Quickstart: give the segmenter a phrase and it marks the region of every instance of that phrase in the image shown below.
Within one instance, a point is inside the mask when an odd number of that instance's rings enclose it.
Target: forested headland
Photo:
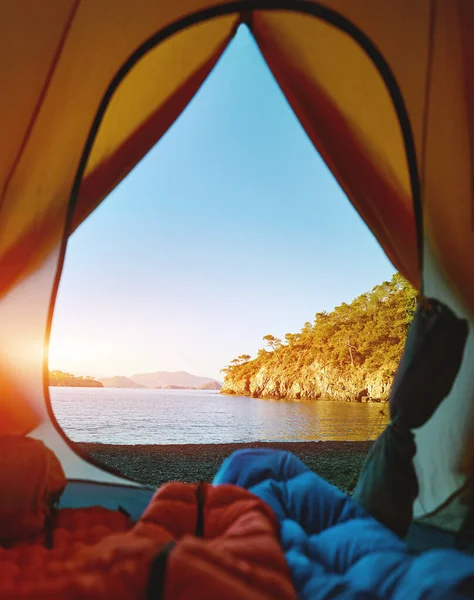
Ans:
[[[265,345],[254,359],[244,354],[235,359],[224,369],[225,379],[221,392],[225,394],[281,399],[310,400],[318,399],[362,402],[366,401],[383,402],[388,399],[393,378],[404,347],[407,334],[416,306],[416,291],[399,273],[395,273],[390,281],[384,282],[356,298],[349,304],[343,303],[330,312],[317,312],[313,322],[306,322],[299,333],[286,333],[284,340],[267,333],[263,338]]]
[[[77,376],[57,370],[49,372],[49,386],[74,387],[104,387],[102,383],[88,376],[85,377],[81,376]]]

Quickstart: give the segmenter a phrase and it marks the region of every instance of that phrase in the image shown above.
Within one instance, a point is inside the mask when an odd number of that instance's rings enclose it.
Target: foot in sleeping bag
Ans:
[[[357,503],[307,468],[298,458],[288,452],[263,449],[238,450],[224,462],[214,480],[215,485],[230,483],[246,488],[270,505],[276,515],[280,525],[280,540],[299,598],[311,600],[344,599],[436,600],[441,599],[474,599],[474,558],[453,550],[432,550],[419,554],[414,552],[398,537],[365,512]]]

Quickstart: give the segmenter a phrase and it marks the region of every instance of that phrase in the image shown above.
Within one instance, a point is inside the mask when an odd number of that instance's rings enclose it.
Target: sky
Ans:
[[[314,149],[268,69],[247,29],[242,27],[189,106],[158,143],[70,238],[54,315],[49,358],[49,368],[98,377],[167,370],[181,370],[222,380],[220,369],[241,353],[255,355],[266,333],[282,337],[288,332],[298,332],[315,313],[349,301],[392,275],[395,270]]]

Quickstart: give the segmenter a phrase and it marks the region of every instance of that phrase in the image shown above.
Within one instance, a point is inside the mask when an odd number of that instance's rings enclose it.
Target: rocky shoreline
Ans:
[[[324,400],[344,402],[372,402],[385,403],[388,399],[392,380],[377,373],[367,375],[356,371],[352,373],[342,372],[338,369],[323,367],[315,362],[301,371],[297,379],[280,372],[279,364],[268,367],[261,367],[255,374],[245,377],[237,370],[228,374],[220,393],[226,395],[248,396],[265,399],[282,399],[311,401]]]
[[[186,482],[211,481],[225,458],[238,449],[254,447],[288,450],[297,456],[312,470],[345,492],[351,492],[366,455],[373,442],[285,442],[273,443],[257,442],[249,444],[190,444],[168,445],[118,445],[91,443],[81,443],[77,445],[95,460],[127,477],[145,484],[157,487],[168,481],[182,481]]]

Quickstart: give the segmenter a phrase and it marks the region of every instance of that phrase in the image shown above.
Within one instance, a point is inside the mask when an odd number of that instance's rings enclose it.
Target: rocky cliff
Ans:
[[[404,345],[407,333],[416,305],[416,292],[399,274],[395,274],[390,282],[385,282],[357,298],[350,304],[342,304],[329,313],[317,313],[313,323],[307,322],[299,334],[286,334],[285,343],[271,335],[264,336],[267,348],[260,350],[257,357],[252,360],[247,354],[236,359],[224,370],[226,374],[221,393],[227,394],[279,399],[310,400],[324,399],[328,400],[362,402],[385,402],[388,398],[391,385]]]
[[[229,395],[236,395],[275,399],[312,400],[327,400],[365,402],[371,401],[382,402],[387,400],[391,385],[391,377],[383,376],[379,371],[365,376],[359,373],[343,372],[330,367],[323,367],[316,361],[302,369],[299,376],[287,375],[281,371],[278,365],[260,367],[256,373],[245,377],[230,374],[226,378],[221,393]]]

